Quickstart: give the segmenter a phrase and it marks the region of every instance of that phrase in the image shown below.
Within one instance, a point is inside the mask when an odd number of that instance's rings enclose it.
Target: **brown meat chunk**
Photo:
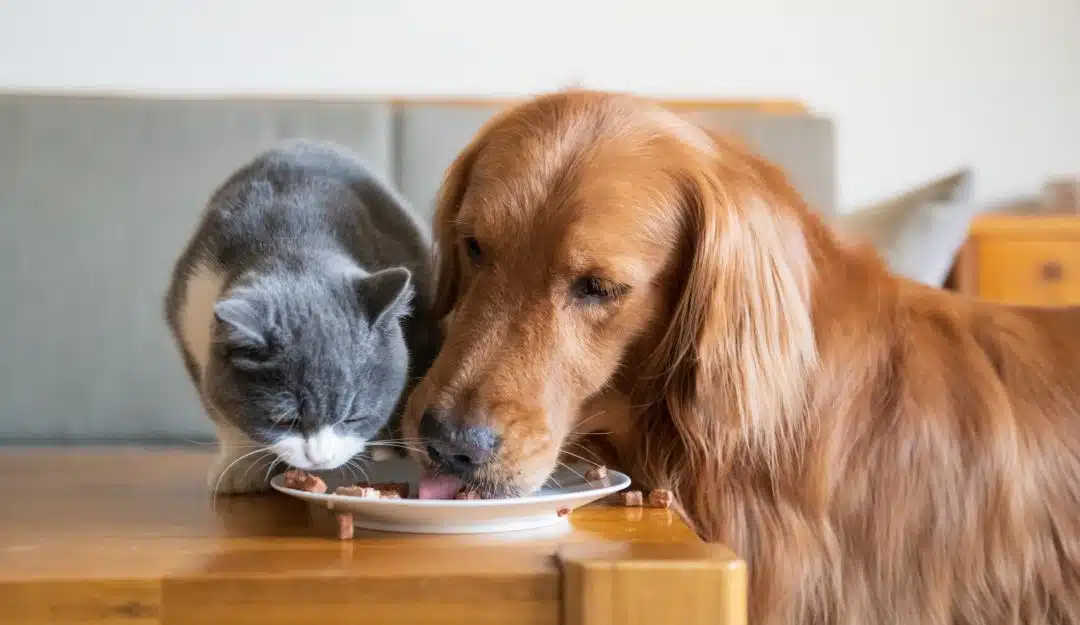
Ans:
[[[635,491],[625,491],[620,494],[623,505],[629,507],[639,507],[643,506],[643,495],[641,491],[633,490]]]
[[[358,485],[369,486],[378,490],[383,493],[384,498],[408,498],[410,493],[410,484],[406,482],[387,482],[385,483],[359,484]],[[396,496],[390,495],[391,492],[396,494]]]
[[[470,490],[464,489],[459,491],[455,497],[455,499],[460,500],[478,500],[482,499],[481,495],[477,492]]]
[[[604,481],[607,477],[607,468],[601,464],[586,471],[584,478],[588,481],[593,482]]]
[[[335,515],[338,525],[338,536],[340,540],[351,540],[354,536],[354,528],[353,517],[351,513],[339,513]]]
[[[672,491],[664,489],[655,489],[650,491],[648,499],[650,506],[660,508],[668,508],[672,505],[674,498]]]
[[[362,498],[369,499],[376,499],[381,498],[382,494],[379,490],[368,486],[343,486],[335,489],[334,494],[339,495]]]
[[[286,488],[316,493],[321,494],[327,492],[327,487],[324,481],[320,478],[316,476],[300,470],[292,469],[284,473],[284,484]]]

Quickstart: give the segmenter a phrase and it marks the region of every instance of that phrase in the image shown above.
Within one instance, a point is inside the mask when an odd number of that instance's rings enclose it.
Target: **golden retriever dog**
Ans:
[[[1080,313],[1011,308],[932,289],[892,275],[875,252],[839,236],[809,209],[774,165],[643,98],[572,90],[544,96],[509,109],[486,125],[448,171],[435,216],[439,311],[448,332],[442,354],[408,400],[404,424],[407,437],[424,439],[423,461],[437,474],[456,478],[487,496],[513,496],[537,489],[590,431],[604,432],[612,461],[645,487],[672,488],[684,513],[704,538],[732,545],[750,568],[750,616],[752,624],[917,624],[1080,623]]]

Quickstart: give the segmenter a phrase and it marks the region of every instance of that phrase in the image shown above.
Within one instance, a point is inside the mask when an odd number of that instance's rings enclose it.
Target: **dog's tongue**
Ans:
[[[418,499],[454,499],[463,486],[463,482],[459,479],[455,477],[446,475],[434,475],[424,472],[420,479],[418,487]]]

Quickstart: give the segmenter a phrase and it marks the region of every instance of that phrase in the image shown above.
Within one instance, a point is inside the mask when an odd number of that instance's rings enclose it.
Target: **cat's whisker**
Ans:
[[[348,468],[353,481],[355,483],[360,481],[356,478],[364,476],[361,466],[358,462],[351,461],[346,464]]]
[[[264,481],[269,482],[272,472],[277,465],[283,462],[280,457],[277,457],[275,453],[275,458],[272,460],[267,469],[264,477]]]
[[[561,461],[557,461],[557,465],[569,471],[579,477],[583,481],[588,481],[583,475],[565,463]]]
[[[426,443],[425,439],[419,438],[392,438],[388,439],[378,439],[370,441],[372,443],[403,443],[407,444],[414,443]]]
[[[344,474],[345,471],[348,471],[348,475],[355,481],[357,474],[354,463],[354,459],[348,459],[344,464],[340,466],[338,470]]]
[[[199,441],[188,439],[177,439],[184,444],[221,447],[221,443],[217,441]],[[235,449],[251,449],[265,447],[265,445],[257,444],[229,444],[228,447]]]
[[[365,482],[371,482],[370,478],[364,469],[362,464],[351,459],[345,463],[346,465],[355,470],[353,474],[354,479],[356,475],[355,471],[359,471],[360,474]]]
[[[409,445],[398,443],[368,442],[367,447],[380,447],[387,448],[404,449],[408,451],[419,452],[423,451],[420,448]]]
[[[598,466],[597,463],[582,456],[574,453],[564,448],[560,452],[582,461],[591,466]]]
[[[236,464],[256,454],[263,453],[275,453],[267,447],[261,447],[242,455],[230,462],[220,474],[215,482],[214,488],[210,491],[212,496],[216,501],[222,480]],[[249,472],[251,467],[248,467]]]
[[[602,458],[593,450],[578,442],[570,441],[566,444],[577,448],[583,452],[588,454],[595,460],[595,464],[599,466],[604,464]],[[571,455],[575,455],[564,448],[563,451]]]
[[[600,410],[583,419],[582,419],[575,424],[575,428],[579,428],[590,421],[607,413],[605,410]]]
[[[181,438],[177,441],[185,444],[205,446],[218,446],[219,443],[217,441],[197,440],[191,439]]]

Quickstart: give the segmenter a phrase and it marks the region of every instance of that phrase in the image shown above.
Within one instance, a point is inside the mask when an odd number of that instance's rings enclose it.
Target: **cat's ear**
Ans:
[[[373,326],[399,320],[410,313],[410,306],[414,292],[410,271],[403,267],[394,267],[379,271],[360,279],[357,286],[361,303],[366,310]]]
[[[233,363],[241,366],[246,364],[255,365],[267,359],[269,344],[262,315],[254,303],[240,296],[231,296],[216,303],[214,307],[214,316],[221,328],[227,356]]]

